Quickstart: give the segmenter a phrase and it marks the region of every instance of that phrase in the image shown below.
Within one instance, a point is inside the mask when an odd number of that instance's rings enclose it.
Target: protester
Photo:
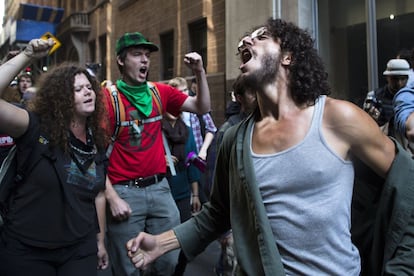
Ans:
[[[245,119],[254,111],[257,106],[256,95],[254,91],[245,88],[240,75],[239,75],[233,85],[233,90],[236,100],[240,107],[239,112],[230,116],[219,129],[216,138],[216,148],[219,149],[225,132],[233,126]],[[237,261],[234,254],[233,245],[233,237],[231,229],[219,239],[221,247],[221,253],[217,262],[214,268],[216,275],[221,276],[233,275],[237,265]]]
[[[166,177],[166,161],[161,128],[161,120],[163,113],[167,112],[175,116],[179,115],[181,111],[204,113],[210,111],[210,99],[206,76],[201,57],[199,54],[193,52],[185,55],[184,62],[193,72],[197,79],[199,93],[194,97],[189,97],[178,90],[166,84],[148,82],[147,78],[151,63],[151,53],[158,50],[158,46],[149,41],[140,32],[126,33],[119,38],[116,44],[116,51],[118,67],[122,76],[115,83],[125,110],[124,115],[129,125],[120,130],[113,147],[109,160],[108,174],[106,186],[106,196],[110,213],[107,222],[108,245],[112,266],[112,273],[117,276],[128,275],[140,275],[140,271],[135,269],[125,252],[125,243],[141,231],[157,234],[176,226],[180,222],[179,213],[172,195]],[[154,275],[172,275],[177,262],[178,251],[174,251],[162,257],[147,270],[145,274]],[[116,124],[115,114],[110,91],[113,87],[105,89],[111,134]]]
[[[193,212],[200,212],[201,204],[199,197],[199,189],[198,182],[200,178],[200,172],[197,167],[190,163],[186,163],[188,155],[192,153],[194,154],[197,150],[191,128],[185,125],[180,116],[174,116],[166,112],[163,119],[162,125],[164,133],[169,145],[174,164],[176,175],[167,174],[167,179],[171,189],[172,194],[180,214],[180,223],[184,222],[191,218]],[[187,263],[187,260],[184,254],[180,252],[178,261],[173,275],[175,276],[184,275]]]
[[[210,147],[213,143],[215,135],[217,128],[212,118],[210,113],[200,114],[189,112],[183,112],[182,117],[187,126],[188,126],[192,129],[194,138],[195,139],[198,153],[198,156],[202,159],[207,162],[207,166],[205,171],[201,175],[199,183],[200,188],[199,190],[199,194],[201,202],[204,203],[208,201],[211,188],[211,174],[213,169],[215,157],[215,153],[210,150],[213,147]],[[191,90],[185,89],[182,92],[190,96],[193,96],[197,95],[197,83],[196,79],[192,79],[191,84]],[[186,79],[179,81],[182,82]]]
[[[200,172],[198,168],[192,164],[188,162],[187,158],[190,153],[194,153],[196,149],[194,139],[191,132],[191,129],[184,124],[180,118],[167,113],[165,113],[163,121],[163,130],[169,144],[176,171],[176,175],[171,175],[171,173],[167,173],[167,178],[170,185],[171,191],[174,199],[180,212],[180,221],[183,222],[189,219],[192,215],[192,213],[200,211],[201,205],[198,194],[198,181],[200,176]]]
[[[4,220],[4,228],[1,233],[0,248],[0,275],[9,276],[38,275],[97,275],[97,269],[105,269],[109,264],[104,242],[105,222],[105,199],[103,191],[105,187],[105,148],[106,140],[101,121],[105,111],[100,103],[102,97],[98,85],[84,69],[73,64],[62,64],[44,75],[39,87],[32,110],[28,111],[0,99],[0,132],[12,136],[17,146],[17,160],[29,165],[23,173],[21,182],[16,181],[9,207]],[[25,50],[1,66],[0,93],[4,91],[12,79],[19,71],[37,58],[45,57],[53,44],[53,40],[34,39],[30,41]]]
[[[414,88],[414,72],[413,68],[414,56],[414,48],[410,50],[403,48],[405,49],[401,49],[397,54],[396,58],[399,59],[404,59],[408,62],[409,66],[409,73],[407,83],[407,87],[410,88]]]
[[[394,114],[392,102],[395,94],[402,88],[406,86],[410,70],[408,62],[403,59],[392,59],[387,62],[386,70],[383,73],[387,82],[385,85],[367,93],[363,108],[377,123],[384,133],[391,136],[394,136],[394,129],[393,118]]]
[[[405,87],[398,91],[393,100],[393,103],[395,115],[394,117],[395,135],[399,142],[403,145],[405,149],[409,150],[414,155],[414,88]]]
[[[278,19],[269,19],[269,21],[241,40],[238,49],[241,60],[240,71],[246,89],[256,90],[258,109],[251,117],[226,132],[218,154],[213,188],[210,200],[196,216],[181,225],[160,234],[152,235],[143,232],[127,243],[128,254],[136,267],[144,268],[164,253],[180,247],[190,260],[221,234],[232,228],[238,265],[236,273],[240,275],[360,275],[360,258],[357,247],[352,244],[350,229],[350,207],[353,189],[354,173],[350,155],[354,155],[362,160],[381,176],[395,175],[390,169],[396,153],[395,144],[381,132],[374,120],[361,109],[349,102],[331,98],[326,73],[309,34],[291,23]],[[383,266],[386,270],[398,265],[398,261]],[[412,259],[402,260],[407,266],[412,267]],[[399,252],[391,252],[391,258],[399,258]],[[411,250],[404,247],[396,246],[398,251]]]
[[[163,124],[163,130],[171,149],[171,153],[173,158],[176,172],[175,176],[171,175],[167,177],[171,190],[174,199],[180,212],[180,221],[181,223],[191,218],[192,214],[199,212],[201,208],[199,183],[200,179],[200,170],[191,163],[186,163],[188,156],[192,151],[195,155],[198,151],[191,127],[187,126],[182,119],[182,114],[178,118],[168,113],[164,115]],[[187,265],[187,259],[181,250],[173,276],[183,275]],[[183,77],[175,77],[168,82],[169,85],[183,92],[188,91],[187,82]],[[185,114],[191,114],[187,112]]]
[[[22,97],[24,97],[24,95],[27,89],[33,86],[34,82],[34,79],[32,74],[30,70],[29,69],[31,68],[26,68],[25,71],[24,71],[17,75],[18,89]]]
[[[237,124],[246,118],[256,109],[257,105],[256,94],[255,92],[245,88],[240,75],[239,75],[233,85],[233,91],[235,95],[235,98],[240,107],[239,112],[230,116],[223,124],[220,128],[217,134],[216,139],[216,148],[219,148],[223,138],[224,133],[231,127]]]

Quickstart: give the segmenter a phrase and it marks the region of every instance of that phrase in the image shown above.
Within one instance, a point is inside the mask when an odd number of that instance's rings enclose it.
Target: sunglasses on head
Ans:
[[[256,38],[260,37],[268,33],[266,27],[262,27],[260,28],[259,28],[254,31],[249,35],[244,36],[239,42],[238,45],[238,52],[240,52],[243,48],[244,44],[244,40],[247,38],[250,38],[252,41],[255,37]]]

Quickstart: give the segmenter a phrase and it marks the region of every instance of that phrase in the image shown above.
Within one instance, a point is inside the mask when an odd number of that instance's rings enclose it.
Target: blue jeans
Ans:
[[[179,212],[173,199],[167,179],[165,178],[160,182],[144,188],[130,187],[122,185],[115,185],[113,186],[120,197],[128,203],[132,211],[130,217],[126,220],[120,221],[114,220],[109,212],[107,219],[107,226],[108,248],[113,275],[120,276],[136,276],[141,275],[139,270],[134,267],[127,256],[126,245],[127,241],[135,237],[139,232],[144,231],[153,234],[158,234],[171,229],[180,223],[180,219]],[[144,273],[150,275],[172,275],[177,261],[179,250],[174,250],[157,259],[149,269]]]

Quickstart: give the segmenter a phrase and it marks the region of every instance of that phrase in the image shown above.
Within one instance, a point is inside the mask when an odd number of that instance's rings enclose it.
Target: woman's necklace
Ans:
[[[89,127],[86,134],[86,143],[84,143],[80,140],[71,132],[70,133],[69,138],[70,154],[73,160],[81,171],[82,171],[84,174],[95,159],[95,155],[97,154],[97,149],[95,145],[92,140],[92,132]]]

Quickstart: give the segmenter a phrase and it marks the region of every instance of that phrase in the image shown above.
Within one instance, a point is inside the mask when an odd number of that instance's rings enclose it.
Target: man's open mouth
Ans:
[[[246,49],[242,50],[241,55],[241,60],[243,64],[247,63],[252,57],[252,55],[249,49],[248,48],[244,48]]]

